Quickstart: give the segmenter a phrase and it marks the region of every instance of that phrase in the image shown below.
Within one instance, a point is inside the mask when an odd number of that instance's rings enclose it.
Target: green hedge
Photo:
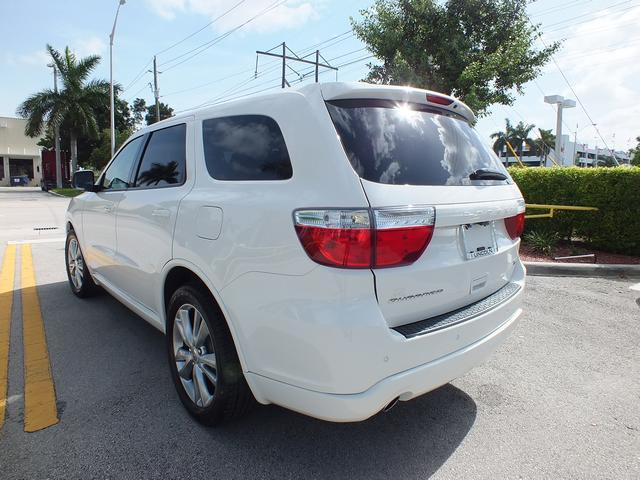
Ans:
[[[528,231],[555,231],[565,238],[578,237],[590,243],[596,248],[606,251],[635,255],[640,255],[640,168],[635,167],[595,168],[531,168],[511,167],[509,172],[519,187],[527,203],[598,207],[598,212],[575,212],[555,211],[554,218],[528,219],[525,226]],[[540,210],[531,210],[526,213],[545,213]]]

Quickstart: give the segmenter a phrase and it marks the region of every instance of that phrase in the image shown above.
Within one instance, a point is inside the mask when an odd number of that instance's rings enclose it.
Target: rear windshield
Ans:
[[[418,104],[401,104],[392,101],[363,99],[359,100],[340,100],[327,102],[328,109],[343,146],[354,169],[363,179],[378,183],[440,186],[449,185],[501,185],[512,182],[506,170],[491,149],[487,147],[463,117]],[[470,180],[469,175],[478,170],[488,170],[504,174],[507,180]]]

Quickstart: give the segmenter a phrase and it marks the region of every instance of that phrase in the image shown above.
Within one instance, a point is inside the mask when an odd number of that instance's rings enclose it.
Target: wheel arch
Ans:
[[[192,283],[200,287],[204,292],[208,294],[221,315],[224,319],[232,337],[243,371],[248,373],[248,368],[238,333],[220,298],[219,294],[205,275],[196,266],[180,262],[172,262],[165,267],[165,272],[162,287],[162,297],[161,302],[163,318],[163,323],[166,333],[168,319],[166,314],[171,296],[176,289],[185,284]]]

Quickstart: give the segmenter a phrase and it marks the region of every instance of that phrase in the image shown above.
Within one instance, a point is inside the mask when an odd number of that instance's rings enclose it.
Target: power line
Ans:
[[[162,63],[161,66],[166,65],[186,56],[188,57],[164,69],[166,71],[167,71],[176,67],[190,60],[226,38],[230,35],[253,21],[263,15],[286,3],[289,0],[277,0],[269,6],[239,25],[218,36],[211,40],[200,45],[169,60]]]
[[[171,49],[180,44],[191,38],[202,31],[234,10],[242,4],[248,0],[241,0],[224,12],[199,29],[193,32],[187,36],[155,54],[156,56],[166,52]]]
[[[187,92],[198,89],[233,78],[252,71],[252,69],[246,69],[242,71],[220,78],[195,86],[188,88],[175,91],[162,95],[162,97],[172,96],[175,95]]]
[[[623,27],[630,25],[637,25],[637,21],[634,19],[633,21],[627,22],[618,23],[604,28],[590,28],[585,30],[581,30],[580,33],[568,36],[560,34],[554,38],[547,35],[549,33],[554,33],[558,31],[575,26],[572,25],[550,32],[545,31],[544,34],[548,42],[554,42],[560,40],[569,40],[582,37],[587,35],[591,36],[599,33],[606,32],[612,30],[617,30]],[[588,21],[580,22],[581,23],[587,23],[593,20],[589,19]]]
[[[144,66],[140,71],[134,78],[122,91],[123,93],[134,85],[147,71],[148,66],[152,63],[152,59],[151,58]]]
[[[579,96],[577,94],[575,90],[553,55],[550,55],[550,57],[563,78],[565,82],[572,92],[581,108],[593,126],[598,136],[602,141],[606,149],[612,151],[608,146],[606,142],[600,132],[596,124],[591,117]],[[547,45],[541,37],[537,37],[546,49]],[[533,26],[533,24],[530,19],[528,19],[529,23]]]
[[[538,12],[534,12],[530,15],[536,18],[547,15],[547,14],[552,13],[569,8],[574,8],[577,6],[576,3],[579,5],[585,3],[589,3],[593,0],[574,0],[569,2],[568,2],[561,6],[557,6]]]
[[[224,91],[223,93],[201,103],[193,107],[183,110],[184,111],[195,109],[207,105],[221,97],[230,94],[237,93],[237,90],[261,77],[280,68],[280,61],[276,60],[267,62],[267,68],[263,68],[261,72],[253,75],[239,84],[232,87]],[[353,30],[348,30],[325,40],[304,48],[300,52],[301,55],[325,44],[344,36]],[[330,62],[339,58],[353,54],[366,49],[366,48],[352,51],[329,60]],[[215,81],[195,87],[193,87],[180,91],[180,93],[202,87],[212,83],[217,83],[217,79]],[[238,76],[253,70],[244,70],[232,75],[234,76]],[[254,87],[257,87],[265,84],[260,84]],[[172,94],[179,93],[177,92],[173,92]]]
[[[251,95],[261,93],[281,86],[274,83],[282,78],[280,76],[271,78],[265,82],[246,88],[238,90],[241,87],[249,83],[251,79],[243,84],[238,85],[207,101],[193,107],[179,111],[179,113],[207,106],[211,106],[241,98]],[[374,55],[369,55],[364,57],[337,65],[337,68],[348,66],[368,59],[374,57]],[[291,83],[301,83],[307,77],[314,73],[314,69],[303,75],[303,78],[292,81]],[[258,90],[254,89],[260,88],[268,84],[272,85]],[[320,74],[327,73],[329,71],[324,71]],[[267,72],[264,72],[260,75],[264,75]],[[328,60],[332,61],[333,59]]]
[[[573,20],[587,16],[593,16],[599,13],[606,12],[615,7],[625,4],[629,3],[635,0],[627,0],[615,4],[603,9],[592,12],[585,13],[577,16],[573,17],[554,23],[547,25],[546,24],[546,28],[552,27],[558,25],[564,24]],[[637,4],[622,10],[609,13],[615,14],[616,13],[620,13],[629,9],[639,6]]]

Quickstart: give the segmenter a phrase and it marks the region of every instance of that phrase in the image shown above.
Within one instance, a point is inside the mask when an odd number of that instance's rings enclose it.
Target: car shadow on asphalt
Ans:
[[[53,437],[85,454],[81,463],[88,472],[97,473],[91,458],[98,447],[110,437],[111,472],[117,477],[118,464],[127,469],[151,468],[161,476],[172,479],[178,464],[182,476],[211,471],[225,471],[225,478],[390,478],[425,478],[437,471],[457,449],[474,424],[477,412],[476,402],[463,391],[450,384],[408,402],[401,402],[389,412],[378,414],[364,422],[341,424],[321,421],[272,405],[257,405],[246,418],[215,428],[201,426],[187,414],[175,393],[167,367],[164,335],[105,293],[86,300],[74,298],[65,281],[38,287],[51,355],[58,401],[66,406],[59,425],[51,429],[52,441],[46,451],[40,450],[38,454],[56,464],[57,450]],[[76,424],[91,426],[79,435]]]

